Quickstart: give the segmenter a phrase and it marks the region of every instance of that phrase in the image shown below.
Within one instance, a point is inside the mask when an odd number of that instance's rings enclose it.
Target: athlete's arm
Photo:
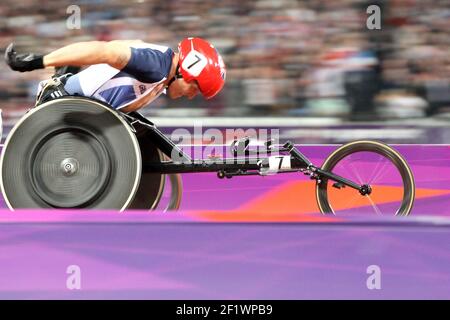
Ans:
[[[105,63],[117,69],[123,69],[127,64],[131,56],[131,51],[130,44],[140,42],[137,40],[116,40],[111,42],[98,41],[82,42],[71,44],[45,55],[30,53],[23,53],[19,54],[15,51],[14,44],[10,44],[5,51],[5,59],[8,65],[14,70],[22,72],[45,68],[46,67],[55,67],[71,65],[74,66],[81,66]]]
[[[119,70],[124,68],[128,62],[131,56],[131,50],[129,44],[119,41],[104,42],[102,41],[91,41],[89,42],[81,42],[68,45],[50,53],[43,57],[43,63],[45,67],[56,67],[69,65],[80,66],[91,65],[105,63]]]

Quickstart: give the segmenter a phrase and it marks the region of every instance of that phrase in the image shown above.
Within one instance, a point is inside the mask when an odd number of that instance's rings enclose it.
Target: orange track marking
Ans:
[[[316,203],[315,196],[315,181],[292,181],[285,183],[278,187],[273,189],[259,197],[240,207],[239,209],[259,212],[270,211],[294,212],[298,214],[311,213],[318,213],[319,209]],[[337,210],[367,206],[371,204],[366,197],[361,197],[357,191],[350,188],[337,189],[330,193],[330,198]],[[399,200],[402,197],[401,188],[392,186],[373,186],[373,192],[371,197],[375,203],[380,204],[387,203]],[[416,199],[438,196],[441,195],[450,194],[450,190],[416,189]]]
[[[198,217],[209,221],[222,222],[321,222],[336,221],[336,217],[331,217],[315,215],[320,212],[315,200],[315,181],[291,181],[283,184],[267,192],[245,204],[235,210],[227,211],[202,211],[195,214]],[[361,197],[355,190],[348,188],[336,190],[330,194],[336,210],[369,206],[371,202],[365,197]],[[402,195],[399,187],[389,186],[374,186],[374,190],[371,196],[374,202],[378,204],[388,203],[399,200]],[[432,197],[441,195],[450,194],[450,190],[416,189],[416,199]]]

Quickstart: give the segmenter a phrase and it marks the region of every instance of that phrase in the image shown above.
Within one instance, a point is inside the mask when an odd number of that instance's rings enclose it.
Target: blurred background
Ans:
[[[227,65],[227,82],[223,91],[213,100],[205,101],[199,97],[193,100],[170,100],[163,96],[142,111],[162,127],[187,126],[192,119],[203,119],[208,126],[240,126],[285,127],[285,137],[295,136],[298,142],[318,143],[347,141],[357,138],[374,138],[403,143],[448,143],[450,139],[449,124],[446,120],[450,110],[450,0],[412,0],[378,1],[343,0],[339,1],[275,0],[232,0],[210,1],[184,0],[142,0],[132,1],[114,0],[66,1],[2,0],[0,4],[0,52],[13,40],[20,50],[46,53],[72,42],[94,40],[139,39],[176,48],[179,41],[186,36],[204,37],[213,43],[222,54]],[[0,107],[3,111],[4,133],[33,105],[38,82],[51,76],[52,70],[23,73],[11,72],[2,60],[0,66]],[[369,30],[365,24],[368,18],[367,7],[374,4],[381,8],[381,30]],[[70,16],[66,11],[70,5],[77,5],[81,10],[81,29],[69,29],[65,23]],[[357,137],[353,132],[345,129],[359,129]]]

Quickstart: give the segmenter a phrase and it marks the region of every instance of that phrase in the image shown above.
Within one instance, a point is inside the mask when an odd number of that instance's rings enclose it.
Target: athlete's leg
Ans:
[[[70,76],[67,80],[64,86],[64,88],[67,92],[68,94],[73,95],[78,95],[82,96],[84,95],[81,86],[78,73],[77,75]]]
[[[64,74],[66,75],[54,76],[50,79],[45,81],[41,81],[39,84],[35,106],[39,105],[47,101],[69,95],[82,95],[82,91],[77,76],[73,76],[70,74]]]

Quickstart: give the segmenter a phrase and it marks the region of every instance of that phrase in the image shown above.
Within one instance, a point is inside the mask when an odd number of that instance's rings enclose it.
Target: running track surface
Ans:
[[[298,299],[307,298],[335,299],[358,298],[364,299],[423,298],[450,299],[450,232],[449,186],[450,174],[447,164],[450,152],[447,146],[398,146],[398,150],[406,157],[414,172],[418,190],[425,190],[417,201],[411,216],[407,218],[351,215],[335,217],[323,216],[313,211],[313,189],[309,181],[292,174],[267,177],[239,177],[228,180],[219,180],[212,174],[194,174],[184,176],[185,196],[181,211],[171,213],[66,211],[23,210],[12,213],[6,210],[0,211],[0,298],[56,298],[69,299],[88,298],[187,299]],[[68,290],[66,268],[74,264],[81,268],[81,290]],[[367,268],[374,265],[381,269],[381,290],[367,289]],[[315,162],[320,164],[330,149],[309,146],[301,149]],[[273,206],[284,196],[283,208]]]

